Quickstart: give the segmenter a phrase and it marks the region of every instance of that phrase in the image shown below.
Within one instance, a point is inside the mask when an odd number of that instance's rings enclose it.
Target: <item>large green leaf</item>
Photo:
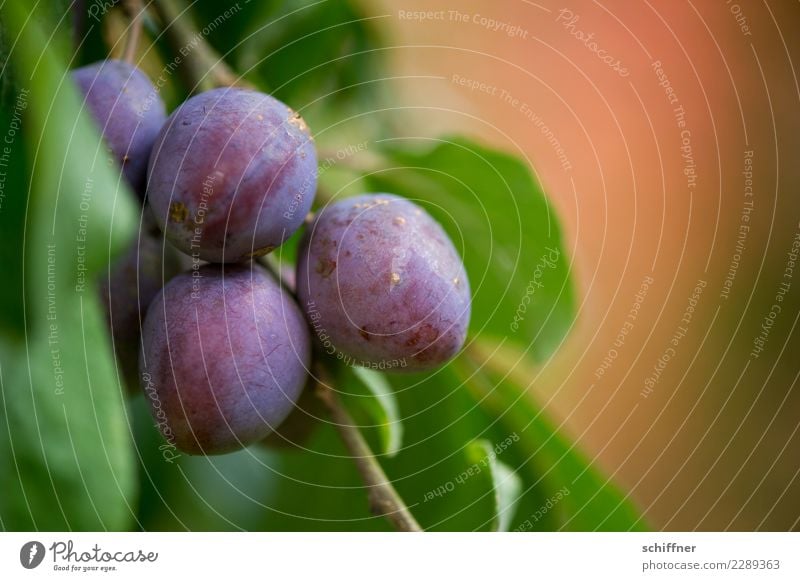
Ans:
[[[336,429],[330,423],[325,423],[314,434],[305,450],[293,452],[270,451],[263,458],[270,467],[272,484],[267,502],[269,509],[265,511],[262,525],[265,530],[318,531],[390,531],[392,527],[385,518],[370,513],[366,488],[349,453],[345,448]]]
[[[142,498],[139,517],[142,528],[148,530],[238,531],[243,530],[319,531],[336,530],[389,530],[383,519],[370,515],[364,490],[352,461],[348,458],[332,426],[321,426],[301,448],[269,447],[259,443],[237,453],[220,456],[187,456],[170,448],[153,426],[149,412],[142,406],[137,411],[137,447],[140,453]]]
[[[391,140],[385,142],[386,164],[366,177],[371,189],[405,196],[422,204],[447,230],[463,257],[473,291],[473,313],[471,327],[472,333],[508,339],[528,348],[535,359],[543,360],[559,345],[573,322],[575,310],[573,291],[567,254],[563,246],[559,224],[553,209],[526,165],[516,157],[478,144],[462,136],[447,139],[415,141]]]
[[[134,203],[67,75],[66,67],[58,55],[69,53],[62,32],[47,30],[46,6],[32,15],[23,0],[5,2],[2,15],[6,38],[13,39],[11,55],[17,77],[17,98],[27,101],[20,122],[26,153],[9,166],[18,189],[7,194],[16,198],[4,220],[24,227],[24,238],[19,238],[19,227],[0,232],[3,246],[20,249],[25,262],[13,261],[11,268],[20,268],[24,283],[24,337],[4,326],[0,342],[0,476],[3,492],[0,496],[0,516],[5,529],[125,529],[129,526],[134,485],[132,456],[123,402],[94,283],[95,276],[124,245],[134,229]]]
[[[171,449],[155,428],[146,407],[136,403],[136,443],[140,455],[142,498],[138,517],[144,530],[177,530],[226,531],[241,530],[288,531],[388,531],[392,528],[384,518],[371,514],[364,485],[334,426],[323,419],[308,439],[296,442],[294,446],[257,444],[237,453],[218,457],[191,457]]]
[[[28,189],[29,177],[24,171],[14,171],[14,167],[28,167],[25,147],[25,137],[21,131],[21,124],[27,108],[29,90],[16,85],[7,52],[3,56],[3,71],[0,77],[0,149],[0,234],[3,242],[0,246],[0,263],[3,269],[3,282],[0,286],[0,327],[5,333],[21,339],[24,331],[23,248],[19,242],[23,239],[26,198],[19,193]],[[3,38],[0,47],[4,52],[10,48],[7,44],[8,38]]]
[[[541,486],[546,490],[544,502],[530,512],[520,511],[515,522],[519,530],[538,530],[552,528],[577,531],[608,530],[612,531],[647,530],[642,517],[630,499],[592,461],[588,460],[575,442],[571,442],[541,409],[537,408],[527,388],[533,373],[524,353],[516,349],[512,343],[490,344],[477,342],[452,365],[479,404],[509,431],[520,436],[511,453],[520,461],[514,468],[524,481],[524,486]]]
[[[336,110],[337,117],[342,114],[341,108],[348,103],[359,102],[372,98],[380,85],[371,81],[384,76],[379,65],[381,38],[371,15],[365,13],[359,3],[352,0],[303,0],[299,2],[259,2],[260,13],[252,15],[242,42],[235,52],[235,62],[239,70],[264,82],[274,91],[274,95],[299,109],[325,95],[324,103],[319,103],[319,110],[304,110],[302,114],[314,120],[326,111]],[[206,19],[211,18],[206,9]]]
[[[286,3],[281,0],[261,0],[257,2],[220,2],[216,0],[194,0],[177,3],[173,0],[168,0],[182,9],[190,7],[185,16],[190,16],[197,30],[205,30],[205,38],[220,54],[227,62],[233,62],[244,41],[253,27],[257,24],[264,25],[267,21],[267,15],[277,10]]]
[[[212,510],[202,507],[197,496],[202,495],[215,512],[235,515],[230,507],[235,502],[241,506],[249,506],[247,520],[243,517],[232,519],[235,524],[257,530],[280,531],[390,531],[392,527],[383,517],[370,514],[366,490],[353,461],[344,447],[335,428],[329,424],[319,427],[301,450],[269,449],[256,445],[243,452],[231,456],[221,474],[213,475],[211,465],[222,466],[219,459],[185,458],[182,462],[187,477],[194,486],[172,497],[178,502],[185,520],[189,514],[189,522],[198,523],[198,517],[190,515],[194,511],[202,510],[208,522],[213,522]],[[238,471],[257,464],[263,489],[251,499],[243,498],[222,481],[233,473],[234,463],[239,465]],[[231,528],[219,522],[211,528]],[[210,525],[206,524],[201,527],[207,530]],[[233,495],[239,498],[224,498]]]
[[[507,427],[486,413],[475,401],[454,372],[452,366],[448,366],[431,375],[395,375],[390,378],[403,411],[404,447],[396,458],[385,462],[384,467],[415,516],[426,530],[451,531],[495,530],[507,524],[515,504],[517,513],[531,511],[546,500],[543,484],[530,481],[517,488],[514,484],[515,478],[497,466],[499,461],[518,474],[519,436],[506,431]]]

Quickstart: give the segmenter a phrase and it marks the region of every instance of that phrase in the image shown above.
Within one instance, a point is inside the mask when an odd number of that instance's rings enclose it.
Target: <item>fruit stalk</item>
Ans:
[[[141,35],[143,18],[145,9],[141,0],[125,0],[125,9],[128,15],[131,20],[123,54],[123,60],[134,65],[136,51]]]
[[[316,391],[317,395],[327,407],[344,443],[356,464],[358,470],[368,489],[368,500],[371,512],[385,517],[401,532],[422,532],[423,530],[390,482],[349,413],[342,405],[335,391],[331,386],[328,376],[324,369],[319,369]]]

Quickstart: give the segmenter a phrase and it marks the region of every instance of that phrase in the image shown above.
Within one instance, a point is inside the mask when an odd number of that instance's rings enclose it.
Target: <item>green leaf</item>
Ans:
[[[320,411],[321,420],[313,431],[294,446],[259,443],[237,453],[216,457],[187,456],[169,447],[153,424],[146,403],[140,400],[136,405],[136,443],[142,464],[141,476],[142,500],[138,517],[144,530],[253,531],[390,531],[392,526],[383,518],[370,513],[366,489],[353,461],[333,424],[324,419],[328,416]]]
[[[438,531],[488,531],[498,528],[498,515],[511,515],[506,500],[516,496],[517,511],[539,506],[547,498],[541,485],[527,482],[518,495],[511,489],[497,490],[497,483],[505,481],[496,477],[484,446],[476,446],[475,441],[489,442],[497,457],[513,471],[517,472],[514,453],[519,439],[477,405],[449,364],[430,376],[399,374],[389,377],[404,414],[404,447],[396,458],[382,463],[402,497],[425,530]]]
[[[0,517],[4,528],[60,530],[128,529],[133,512],[134,474],[130,440],[121,389],[116,376],[105,322],[95,288],[95,277],[126,244],[135,227],[134,202],[74,88],[59,55],[70,54],[61,31],[45,30],[47,6],[32,14],[23,0],[8,0],[2,14],[7,37],[16,39],[11,56],[16,71],[17,97],[27,101],[19,124],[27,154],[13,160],[14,183],[26,185],[12,194],[18,197],[5,219],[23,226],[24,240],[18,228],[0,232],[1,245],[24,249],[24,338],[4,326],[0,338],[0,476],[3,492],[0,501]]]
[[[260,13],[252,14],[241,44],[235,49],[234,57],[237,69],[250,76],[255,76],[274,90],[274,96],[299,109],[325,95],[317,111],[303,111],[304,116],[313,120],[326,111],[336,110],[340,115],[342,105],[370,98],[380,84],[370,82],[383,76],[380,65],[380,52],[375,49],[382,45],[382,40],[370,14],[365,13],[358,2],[351,0],[304,0],[300,2],[259,2]],[[204,18],[210,19],[207,10]]]
[[[263,457],[271,473],[271,487],[265,503],[269,507],[263,514],[263,530],[314,531],[389,531],[393,529],[384,517],[372,514],[369,509],[367,490],[349,453],[345,448],[336,429],[332,424],[325,422],[313,435],[310,443],[301,452],[269,451]]]
[[[525,353],[516,349],[512,343],[488,344],[483,341],[476,341],[465,355],[461,356],[453,366],[480,406],[511,432],[519,435],[519,442],[514,445],[515,452],[521,461],[515,468],[527,485],[542,485],[547,493],[544,502],[527,513],[519,514],[519,530],[538,530],[547,526],[548,520],[556,519],[555,528],[560,530],[583,531],[606,530],[612,531],[647,530],[640,513],[629,498],[580,451],[577,442],[571,442],[535,404],[527,388],[533,376],[529,363],[525,363]]]
[[[390,457],[395,457],[402,445],[403,424],[400,416],[396,399],[389,383],[383,374],[373,370],[360,367],[351,367],[350,372],[358,384],[367,389],[355,391],[351,389],[346,389],[346,398],[350,408],[354,405],[365,411],[378,428],[382,447],[382,453]]]
[[[195,26],[201,31],[205,30],[204,37],[220,54],[226,61],[232,62],[247,36],[255,24],[266,22],[266,14],[275,10],[285,3],[281,0],[261,0],[257,2],[221,3],[217,0],[193,0],[189,2],[181,2],[179,6],[181,11],[187,6],[191,7],[184,17],[190,15]]]
[[[99,61],[108,57],[108,49],[103,38],[103,20],[112,10],[117,9],[121,11],[121,6],[105,2],[67,1],[67,5],[61,14],[67,13],[72,22],[73,27],[72,38],[77,49],[73,66],[81,66]]]
[[[574,320],[575,308],[569,263],[563,246],[560,227],[553,209],[525,163],[511,155],[479,145],[463,136],[432,140],[388,140],[384,142],[385,165],[366,177],[372,190],[403,195],[422,204],[443,226],[461,252],[473,291],[473,313],[471,327],[472,333],[508,339],[528,348],[536,360],[544,360],[560,344]]]
[[[2,94],[0,101],[0,129],[2,133],[0,149],[0,236],[2,240],[0,247],[0,262],[3,266],[3,282],[0,286],[0,328],[21,340],[24,334],[24,290],[23,274],[24,250],[20,242],[24,236],[26,198],[18,193],[27,191],[29,179],[25,172],[13,170],[14,166],[27,167],[24,135],[20,131],[22,120],[28,105],[27,92],[21,91],[13,81],[13,77],[9,70],[11,64],[7,62],[0,81],[0,90]]]
[[[521,494],[522,488],[522,479],[512,470],[497,458],[498,452],[490,441],[480,440],[469,444],[467,453],[474,465],[484,467],[486,476],[490,481],[494,494],[495,509],[492,527],[494,531],[508,531],[513,518],[517,502]]]

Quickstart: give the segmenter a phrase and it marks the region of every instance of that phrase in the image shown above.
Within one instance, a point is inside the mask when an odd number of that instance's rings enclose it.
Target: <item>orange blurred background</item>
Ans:
[[[600,466],[629,492],[653,528],[677,530],[783,530],[800,528],[800,396],[796,387],[798,339],[794,329],[800,310],[800,281],[783,277],[800,218],[800,93],[794,62],[800,62],[800,5],[796,2],[632,2],[628,3],[499,1],[454,3],[438,0],[370,3],[379,23],[389,28],[401,105],[416,108],[417,133],[465,132],[526,156],[563,221],[579,290],[579,317],[566,343],[532,380],[532,394]],[[761,353],[751,353],[773,304],[780,305]],[[791,283],[778,301],[782,280]],[[628,316],[635,304],[641,305],[636,317]]]

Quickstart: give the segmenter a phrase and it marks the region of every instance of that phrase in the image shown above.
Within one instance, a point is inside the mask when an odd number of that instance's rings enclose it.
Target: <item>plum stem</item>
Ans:
[[[349,413],[341,403],[331,383],[327,372],[322,366],[318,366],[316,394],[328,408],[343,441],[351,455],[363,480],[367,486],[369,506],[372,513],[386,517],[400,532],[419,532],[423,531],[387,477]]]
[[[141,36],[144,11],[145,9],[141,0],[125,0],[125,9],[131,21],[129,31],[126,40],[122,59],[130,64],[134,64],[135,56],[139,41]]]
[[[227,65],[190,21],[189,8],[178,0],[153,0],[153,5],[161,21],[167,36],[175,51],[181,55],[186,66],[182,67],[193,92],[207,90],[218,87],[239,86],[248,86]]]

